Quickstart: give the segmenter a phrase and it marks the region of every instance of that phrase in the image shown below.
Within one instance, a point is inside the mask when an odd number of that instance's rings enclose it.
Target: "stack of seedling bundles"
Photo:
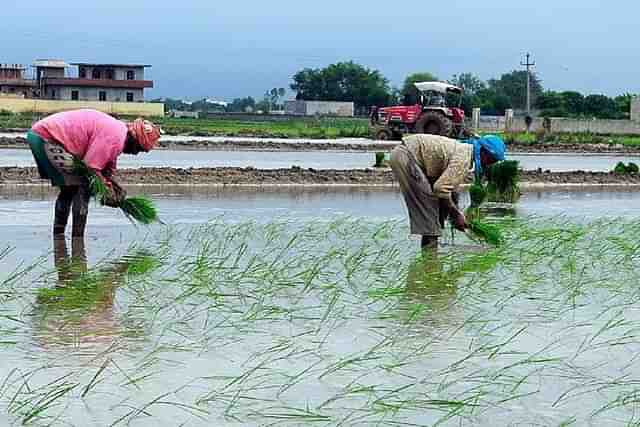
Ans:
[[[469,189],[471,203],[465,214],[469,228],[473,236],[490,244],[495,245],[499,245],[502,240],[502,233],[497,225],[483,221],[483,217],[480,207],[486,201],[493,202],[512,203],[516,203],[520,196],[520,191],[518,186],[519,178],[519,162],[515,161],[502,161],[494,164],[488,169],[487,178],[488,181],[485,187],[481,180],[476,180]]]

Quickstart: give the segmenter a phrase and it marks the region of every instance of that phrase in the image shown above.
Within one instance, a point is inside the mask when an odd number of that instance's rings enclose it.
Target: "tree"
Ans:
[[[616,111],[619,118],[629,118],[630,114],[631,106],[631,102],[634,97],[635,96],[629,93],[625,93],[614,98],[614,101],[616,105]]]
[[[227,106],[227,111],[232,112],[251,112],[255,110],[256,104],[255,98],[249,97],[243,98],[238,98],[234,99],[232,103]]]
[[[285,96],[286,92],[284,88],[273,88],[268,92],[270,99],[270,111],[271,109],[275,110],[279,109],[280,103],[279,101]]]
[[[420,82],[425,82],[438,81],[438,78],[430,72],[417,72],[409,75],[405,78],[403,86],[401,91],[402,101],[405,105],[413,105],[418,102],[419,94],[417,89],[414,84]]]
[[[527,71],[512,71],[512,72],[504,74],[498,79],[492,79],[488,81],[488,87],[500,95],[505,96],[509,99],[511,108],[520,109],[526,108],[527,88]],[[531,101],[533,106],[537,99],[543,92],[543,88],[540,80],[535,73],[531,73]]]
[[[568,115],[575,117],[583,115],[585,111],[585,100],[584,96],[580,93],[575,91],[565,91],[560,94],[563,99],[564,105]]]
[[[454,74],[451,80],[451,84],[462,88],[465,94],[471,97],[477,93],[481,90],[486,88],[486,83],[476,76],[471,73],[462,73],[458,75]]]
[[[592,117],[607,119],[611,119],[616,118],[616,104],[614,100],[604,95],[596,94],[585,97],[585,114]]]
[[[386,105],[390,99],[390,90],[388,82],[379,71],[366,68],[356,63],[350,61],[332,64],[323,69],[304,69],[295,74],[292,78],[291,89],[297,92],[296,99],[327,101],[335,101],[354,102],[357,110],[366,111],[373,105]]]
[[[567,111],[564,97],[560,93],[553,91],[546,91],[537,98],[536,105],[541,110],[541,115],[547,117],[563,117],[567,115]]]

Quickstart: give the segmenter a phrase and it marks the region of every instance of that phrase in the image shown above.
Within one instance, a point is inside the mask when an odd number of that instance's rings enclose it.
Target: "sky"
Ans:
[[[289,87],[292,75],[305,67],[318,68],[340,61],[352,60],[372,69],[377,69],[397,87],[409,73],[427,71],[444,80],[455,74],[470,72],[485,80],[516,69],[530,51],[545,89],[601,93],[612,96],[627,92],[640,94],[640,58],[635,29],[640,10],[640,1],[563,0],[509,1],[501,0],[405,0],[401,2],[382,2],[354,0],[305,1],[301,0],[229,0],[101,0],[1,0],[0,62],[31,64],[35,58],[60,58],[68,62],[143,63],[153,65],[149,73],[156,86],[147,93],[147,98],[168,97],[191,99],[209,98],[227,100],[247,96],[259,97],[272,87]]]

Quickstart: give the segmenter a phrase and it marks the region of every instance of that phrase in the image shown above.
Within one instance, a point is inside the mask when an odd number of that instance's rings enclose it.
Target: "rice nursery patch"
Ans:
[[[86,425],[233,426],[298,425],[340,426],[461,425],[526,425],[637,425],[640,334],[640,223],[611,220],[580,224],[561,218],[499,219],[504,242],[499,247],[487,247],[467,240],[460,233],[436,254],[418,255],[418,242],[408,240],[405,221],[380,222],[347,217],[328,221],[314,220],[243,222],[220,218],[201,226],[158,227],[147,239],[128,248],[115,249],[92,265],[71,258],[54,266],[49,255],[9,266],[15,248],[0,249],[0,417],[12,425]]]

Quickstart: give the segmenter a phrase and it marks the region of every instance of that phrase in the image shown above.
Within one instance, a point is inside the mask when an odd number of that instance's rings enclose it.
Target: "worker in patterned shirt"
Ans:
[[[42,179],[50,180],[52,185],[60,188],[60,192],[56,201],[53,231],[54,238],[63,238],[69,217],[73,208],[73,237],[84,237],[87,220],[90,191],[88,178],[78,172],[76,162],[81,162],[101,180],[109,191],[109,197],[102,200],[107,206],[118,207],[127,194],[114,178],[118,156],[124,153],[134,155],[144,152],[149,152],[157,146],[161,133],[160,128],[145,120],[138,119],[130,123],[120,121],[104,113],[88,109],[81,109],[54,114],[35,123],[27,135],[27,141],[31,149]]]
[[[399,183],[409,214],[411,234],[422,235],[422,249],[435,249],[438,245],[438,239],[441,234],[441,218],[449,217],[456,229],[463,231],[468,228],[464,215],[458,207],[455,193],[473,169],[477,178],[481,177],[488,166],[505,159],[505,144],[499,137],[491,135],[460,141],[437,135],[417,134],[404,137],[402,144],[392,150],[390,164],[396,179]]]

